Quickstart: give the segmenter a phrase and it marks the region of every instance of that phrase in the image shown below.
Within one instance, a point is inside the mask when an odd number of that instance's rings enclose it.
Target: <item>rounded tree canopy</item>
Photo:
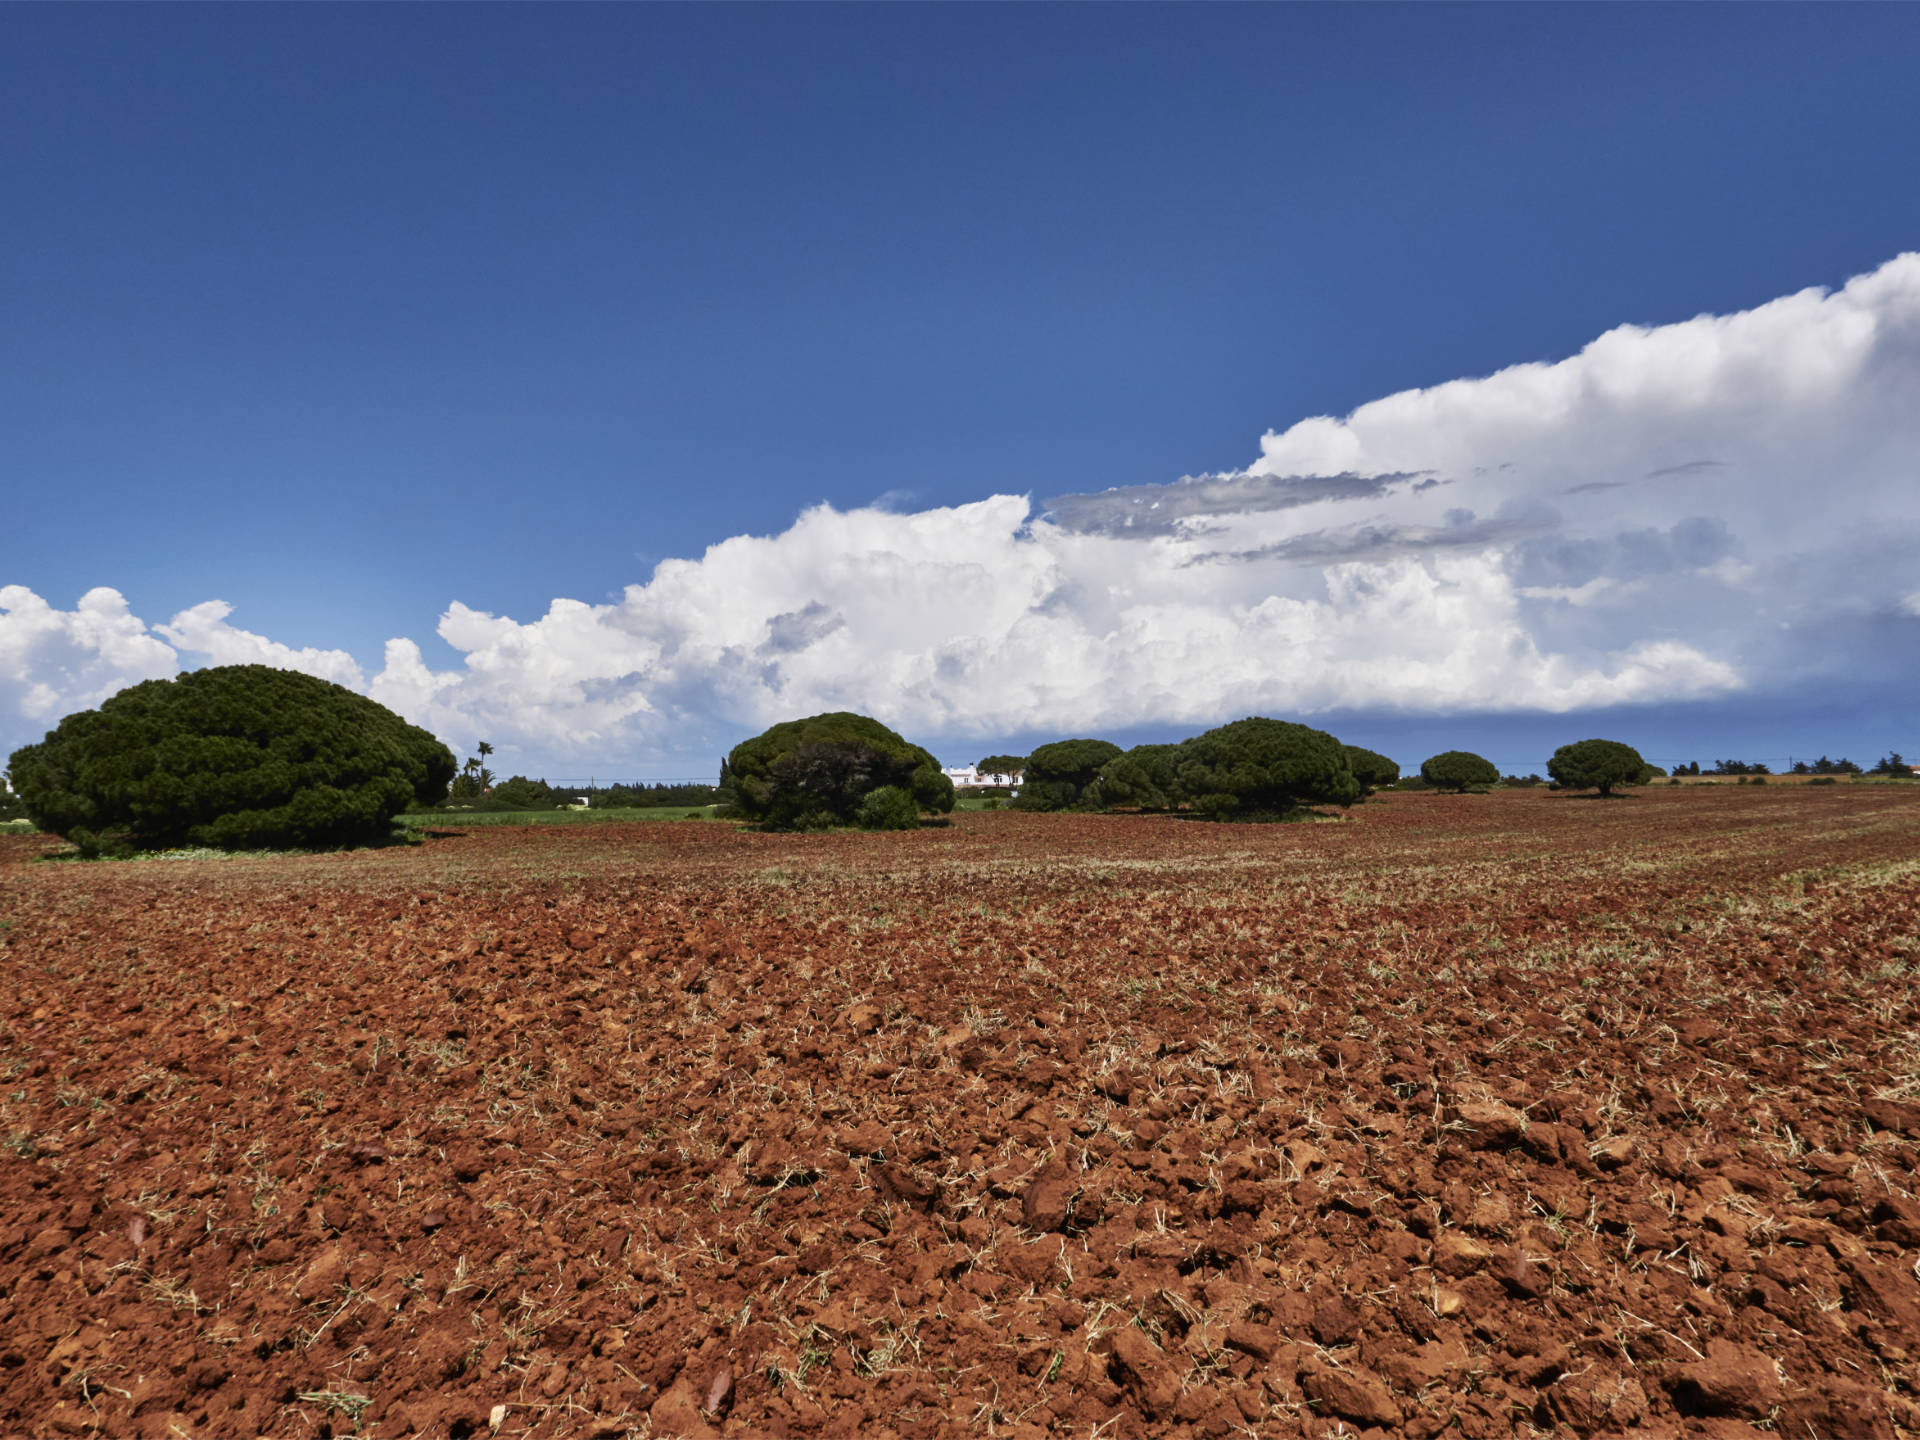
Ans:
[[[1559,747],[1548,763],[1549,776],[1565,789],[1596,789],[1603,795],[1610,794],[1613,786],[1644,783],[1650,768],[1637,751],[1622,742],[1593,738]]]
[[[1071,807],[1082,802],[1105,764],[1122,753],[1120,747],[1110,742],[1096,739],[1072,739],[1039,746],[1027,757],[1019,806],[1023,808],[1052,810]]]
[[[741,814],[779,829],[855,823],[865,799],[874,791],[891,786],[906,791],[922,811],[945,813],[953,808],[955,791],[934,757],[873,718],[849,712],[833,712],[779,724],[734,748],[722,769],[721,785]]]
[[[1174,766],[1175,799],[1189,802],[1206,813],[1283,814],[1297,806],[1327,803],[1348,805],[1358,798],[1361,789],[1339,740],[1326,732],[1291,722],[1252,717],[1207,731],[1180,744]]]
[[[976,765],[975,770],[982,774],[1015,774],[1023,771],[1027,763],[1027,758],[1023,756],[1001,755],[993,755],[982,758]]]
[[[41,828],[66,837],[87,852],[193,844],[228,849],[340,846],[383,838],[403,808],[443,798],[456,770],[454,756],[440,741],[381,705],[342,686],[292,671],[248,665],[209,668],[124,689],[96,709],[68,716],[40,743],[15,751],[9,765],[28,814]]]
[[[1499,779],[1499,772],[1491,762],[1473,752],[1449,751],[1431,757],[1422,763],[1420,773],[1422,778],[1437,788],[1463,792],[1470,786],[1495,784]]]
[[[1164,809],[1170,806],[1177,789],[1176,776],[1180,746],[1176,744],[1147,744],[1138,746],[1108,761],[1099,772],[1097,790],[1099,803],[1105,807],[1138,807],[1144,809]]]
[[[1401,767],[1395,761],[1375,751],[1352,745],[1342,745],[1349,766],[1365,793],[1392,785],[1398,781]]]

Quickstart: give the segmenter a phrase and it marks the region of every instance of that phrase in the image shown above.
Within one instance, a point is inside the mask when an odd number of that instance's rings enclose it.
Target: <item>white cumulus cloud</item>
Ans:
[[[131,683],[170,676],[178,666],[174,651],[132,614],[123,595],[107,586],[87,590],[72,611],[59,611],[25,586],[0,586],[0,711],[8,731],[22,739],[38,738],[35,728],[46,728],[71,711],[88,708]]]
[[[177,613],[169,623],[154,627],[156,633],[181,650],[193,652],[210,665],[254,664],[306,673],[350,688],[363,689],[366,680],[358,663],[344,650],[323,650],[311,647],[296,649],[226,623],[234,607],[223,600],[209,600]]]
[[[726,539],[695,559],[668,560],[609,604],[558,598],[538,617],[494,616],[452,599],[437,630],[459,661],[435,670],[413,639],[395,638],[371,675],[343,651],[290,648],[230,624],[227,604],[209,600],[149,630],[113,591],[97,590],[63,613],[18,586],[0,592],[0,720],[48,719],[174,664],[246,661],[290,666],[361,688],[464,749],[479,737],[543,765],[698,763],[770,721],[830,708],[862,709],[930,742],[1212,723],[1250,713],[1568,711],[1771,690],[1887,659],[1884,640],[1851,630],[1920,616],[1920,255],[1905,255],[1833,292],[1807,290],[1738,314],[1611,330],[1570,358],[1385,397],[1342,417],[1313,417],[1266,436],[1246,472],[1048,499],[1000,495],[938,510],[808,508],[784,533]]]

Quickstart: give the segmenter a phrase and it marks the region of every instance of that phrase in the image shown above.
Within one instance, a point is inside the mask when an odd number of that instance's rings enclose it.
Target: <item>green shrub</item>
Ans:
[[[41,828],[66,837],[87,854],[190,845],[232,850],[335,847],[385,838],[394,817],[413,804],[440,801],[456,771],[454,756],[441,742],[370,699],[322,679],[263,666],[225,666],[134,685],[92,710],[68,716],[40,743],[15,752],[9,766],[28,814]]]
[[[920,809],[911,792],[896,786],[884,786],[869,793],[862,801],[856,815],[856,822],[862,830],[915,830],[920,822]]]
[[[1474,753],[1455,750],[1441,753],[1428,758],[1420,767],[1421,778],[1436,788],[1460,793],[1472,786],[1491,786],[1499,781],[1499,772],[1491,762]]]
[[[550,810],[573,802],[573,794],[557,791],[543,780],[532,780],[524,776],[516,775],[495,785],[481,803],[487,809],[510,810]]]
[[[894,786],[907,792],[922,812],[948,813],[954,806],[954,789],[931,754],[869,717],[846,712],[833,712],[775,725],[761,735],[735,746],[723,766],[719,783],[732,811],[774,829],[815,829],[854,823],[866,798],[875,790]]]
[[[1806,782],[1807,786],[1831,786],[1838,783],[1834,776],[1827,775],[1825,776],[1818,776]]]
[[[1549,775],[1565,789],[1597,789],[1601,795],[1609,795],[1615,786],[1646,783],[1651,768],[1636,750],[1622,742],[1595,738],[1567,744],[1557,749],[1548,764]]]
[[[1362,796],[1394,785],[1400,778],[1400,767],[1395,761],[1374,751],[1353,745],[1343,745],[1342,749],[1349,767],[1360,785]]]
[[[1056,810],[1070,808],[1097,799],[1091,792],[1104,765],[1122,753],[1117,745],[1099,739],[1072,739],[1040,746],[1027,757],[1023,781],[1016,808],[1032,810]]]

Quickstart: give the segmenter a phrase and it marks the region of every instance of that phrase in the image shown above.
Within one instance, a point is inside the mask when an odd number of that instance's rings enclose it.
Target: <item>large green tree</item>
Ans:
[[[1103,766],[1122,753],[1119,746],[1100,739],[1071,739],[1040,746],[1028,756],[1017,806],[1024,809],[1059,810],[1094,801],[1091,792]]]
[[[1023,772],[1028,757],[1000,754],[986,756],[979,761],[974,769],[981,774],[1015,774]]]
[[[1475,753],[1455,750],[1434,755],[1422,763],[1420,771],[1422,779],[1439,789],[1463,792],[1473,786],[1491,786],[1500,779],[1498,769],[1489,761]]]
[[[1204,813],[1219,815],[1276,816],[1309,804],[1351,804],[1362,792],[1340,742],[1330,734],[1304,725],[1261,717],[1249,717],[1195,736],[1179,745],[1174,767],[1175,798]]]
[[[867,798],[877,790],[893,786],[906,792],[922,812],[946,813],[954,807],[954,789],[931,754],[872,718],[848,712],[833,712],[779,724],[733,748],[723,766],[720,783],[729,804],[743,816],[780,829],[856,823]]]
[[[1341,746],[1349,765],[1360,785],[1363,796],[1396,783],[1401,772],[1398,763],[1378,752],[1349,744]]]
[[[216,667],[134,685],[91,710],[68,716],[43,741],[14,752],[9,767],[28,814],[41,828],[66,837],[87,853],[192,844],[231,849],[339,846],[383,838],[403,808],[443,799],[456,768],[448,747],[379,704],[342,686],[295,672],[252,665]]]
[[[1555,751],[1547,766],[1550,778],[1565,789],[1597,789],[1601,795],[1609,795],[1615,786],[1644,783],[1648,766],[1637,750],[1621,742],[1594,738],[1564,745]]]
[[[1176,777],[1180,746],[1176,744],[1144,744],[1112,758],[1100,770],[1095,792],[1101,806],[1147,809],[1165,809],[1171,806],[1178,789]]]

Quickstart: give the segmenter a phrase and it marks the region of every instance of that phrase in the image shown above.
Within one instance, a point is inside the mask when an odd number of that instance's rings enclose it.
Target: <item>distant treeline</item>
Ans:
[[[1845,757],[1833,761],[1824,755],[1812,762],[1797,760],[1792,762],[1787,773],[1798,775],[1852,775],[1871,774],[1903,777],[1910,774],[1912,767],[1898,752],[1891,752],[1868,770]],[[1735,759],[1721,759],[1714,762],[1712,768],[1703,770],[1700,762],[1696,761],[1677,766],[1672,773],[1676,776],[1766,776],[1774,773],[1765,762],[1747,762]]]
[[[591,808],[634,808],[697,807],[718,803],[718,786],[698,783],[660,783],[638,782],[603,785],[553,785],[543,780],[518,775],[485,787],[454,785],[454,792],[447,803],[460,808],[495,811],[534,811],[560,809],[577,805],[584,798]]]

